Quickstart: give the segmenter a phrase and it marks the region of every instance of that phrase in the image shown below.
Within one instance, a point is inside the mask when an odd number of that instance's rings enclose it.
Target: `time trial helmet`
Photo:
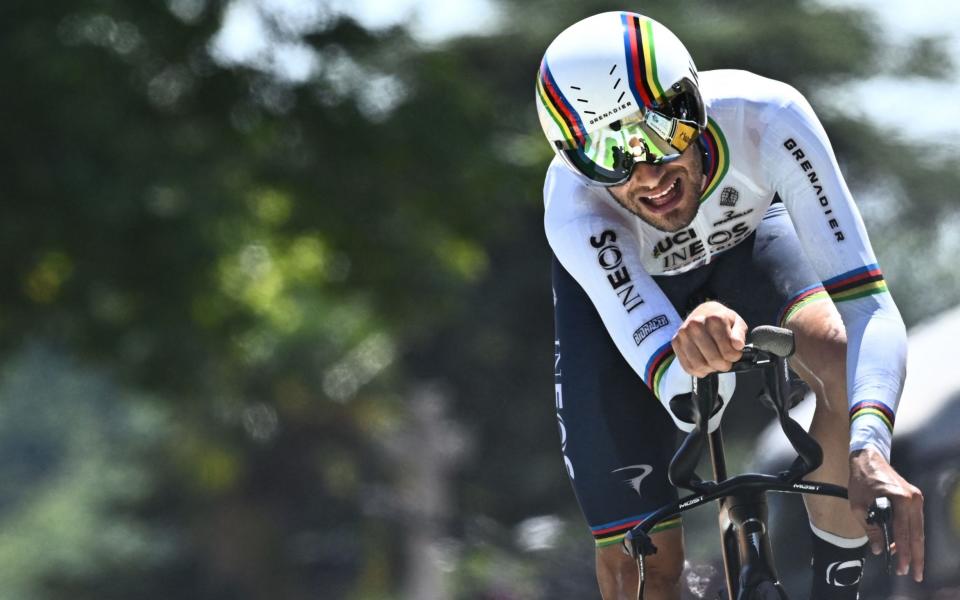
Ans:
[[[631,12],[608,12],[592,16],[575,23],[559,34],[545,51],[536,82],[536,102],[541,125],[555,152],[570,167],[593,183],[608,186],[620,184],[629,179],[633,166],[640,162],[655,164],[675,159],[696,140],[707,124],[706,112],[700,92],[696,67],[686,48],[672,32],[653,19]]]

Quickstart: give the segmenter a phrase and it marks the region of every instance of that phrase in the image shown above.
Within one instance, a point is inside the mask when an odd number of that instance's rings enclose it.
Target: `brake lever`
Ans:
[[[879,525],[881,529],[883,537],[883,551],[885,556],[886,572],[888,576],[893,574],[893,562],[891,550],[891,540],[889,524],[892,520],[893,507],[888,498],[884,497],[877,497],[867,510],[867,523],[873,525]]]
[[[640,525],[637,525],[627,533],[622,541],[622,549],[625,553],[634,558],[637,564],[639,576],[638,600],[644,600],[644,593],[646,576],[645,561],[645,557],[656,554],[657,548],[648,534],[642,530]]]
[[[650,535],[644,532],[637,526],[627,532],[622,542],[622,547],[625,553],[636,559],[656,554],[658,549],[651,539]]]

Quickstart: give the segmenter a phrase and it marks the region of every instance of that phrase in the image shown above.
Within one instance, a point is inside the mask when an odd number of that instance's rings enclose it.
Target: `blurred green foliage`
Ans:
[[[371,31],[318,5],[320,17],[292,24],[266,2],[254,5],[274,46],[300,48],[316,59],[308,78],[285,74],[265,50],[246,61],[217,60],[213,39],[230,4],[190,0],[6,2],[0,12],[0,337],[7,361],[0,377],[0,468],[8,487],[0,497],[0,581],[5,598],[388,598],[417,590],[417,566],[434,569],[451,597],[534,598],[593,588],[589,547],[556,451],[551,389],[552,326],[548,252],[540,224],[540,183],[550,154],[537,125],[531,83],[542,52],[556,32],[580,17],[617,6],[603,2],[503,1],[501,28],[432,45],[421,45],[402,27]],[[800,2],[703,1],[649,5],[648,9],[685,39],[702,69],[735,66],[791,82],[816,101],[845,82],[883,73],[886,65],[939,64],[918,75],[950,73],[937,40],[920,40],[903,61],[866,14]],[[906,142],[852,114],[824,113],[825,122],[854,189],[872,197],[874,242],[901,306],[911,321],[957,302],[960,289],[942,287],[952,267],[939,257],[959,242],[930,233],[929,222],[955,220],[950,196],[960,183],[954,160],[927,161]],[[523,549],[512,528],[528,517],[562,514],[554,549]],[[418,564],[424,547],[443,560]]]

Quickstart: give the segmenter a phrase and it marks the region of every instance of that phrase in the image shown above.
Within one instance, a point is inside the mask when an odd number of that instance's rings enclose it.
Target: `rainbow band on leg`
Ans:
[[[876,263],[852,270],[827,280],[822,283],[834,302],[839,302],[857,299],[876,294],[883,293],[888,291],[882,272]]]
[[[596,527],[591,527],[591,532],[594,536],[596,547],[604,547],[619,543],[623,540],[627,532],[637,525],[641,523],[652,513],[648,514],[629,518]],[[651,529],[650,533],[653,534],[681,526],[681,517],[677,515],[659,523]]]
[[[786,325],[801,309],[815,302],[829,299],[829,295],[821,284],[817,283],[803,289],[786,303],[781,309],[779,313],[777,323],[782,327]]]
[[[892,435],[895,421],[895,414],[892,409],[884,404],[873,401],[861,401],[852,406],[849,411],[851,423],[858,418],[869,415],[875,416],[881,419]]]

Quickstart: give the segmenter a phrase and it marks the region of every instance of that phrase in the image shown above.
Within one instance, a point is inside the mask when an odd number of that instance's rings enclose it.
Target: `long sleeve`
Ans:
[[[889,459],[892,431],[906,370],[906,332],[901,316],[888,290],[859,213],[843,178],[826,134],[809,104],[798,92],[784,85],[784,103],[772,108],[761,149],[772,186],[779,193],[793,220],[805,252],[841,314],[847,332],[847,386],[851,423],[851,451],[872,446]]]

